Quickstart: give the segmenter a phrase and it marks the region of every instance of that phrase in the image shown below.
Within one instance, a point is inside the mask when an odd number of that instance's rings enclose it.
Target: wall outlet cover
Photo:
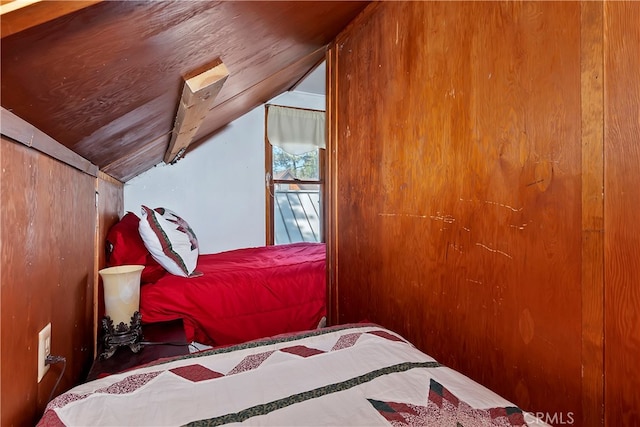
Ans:
[[[47,371],[48,371],[49,367],[45,362],[47,356],[51,355],[51,323],[49,323],[38,333],[38,382],[40,382]]]

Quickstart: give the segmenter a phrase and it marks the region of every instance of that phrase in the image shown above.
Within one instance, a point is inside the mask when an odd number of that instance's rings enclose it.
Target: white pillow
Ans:
[[[189,277],[194,273],[197,263],[199,252],[197,239],[194,232],[185,221],[171,210],[163,208],[157,208],[153,210],[143,205],[141,218],[139,224],[139,232],[144,244],[154,259],[170,273],[178,276]]]

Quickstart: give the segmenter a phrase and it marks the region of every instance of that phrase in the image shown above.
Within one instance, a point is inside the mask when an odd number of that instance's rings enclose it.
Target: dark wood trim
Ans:
[[[15,141],[37,150],[78,170],[94,177],[98,175],[98,167],[47,135],[29,123],[2,107],[0,107],[0,120],[2,124],[1,134]]]
[[[324,215],[326,250],[327,288],[327,325],[334,325],[338,323],[337,270],[337,251],[338,235],[337,230],[338,216],[336,211],[338,194],[337,187],[337,146],[338,142],[337,133],[338,116],[337,95],[338,91],[337,82],[337,47],[335,43],[330,46],[327,53],[326,64],[326,86],[327,90],[326,99],[327,110],[326,121],[326,133],[327,137],[326,146],[327,155],[326,174],[326,183],[324,195]]]
[[[327,156],[327,152],[326,148],[324,149],[319,149],[318,168],[319,166],[319,182],[316,183],[319,184],[321,193],[320,198],[322,202],[320,208],[321,219],[320,224],[320,238],[322,242],[326,242],[326,235],[325,228],[326,218],[325,203],[326,183],[326,175],[327,173],[326,166],[328,162],[326,160]],[[305,183],[303,180],[301,183]],[[326,120],[325,125],[326,127]],[[326,136],[326,130],[325,133]]]
[[[268,113],[269,109],[267,104],[265,108],[264,135],[265,147],[265,204],[266,208],[265,210],[266,244],[269,245],[273,245],[275,241],[274,232],[274,199],[273,197],[274,185],[272,173],[272,151],[271,146],[268,140],[267,131]]]

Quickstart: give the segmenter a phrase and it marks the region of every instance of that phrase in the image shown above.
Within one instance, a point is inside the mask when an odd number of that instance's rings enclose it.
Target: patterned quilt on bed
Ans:
[[[359,324],[324,329],[300,334],[277,337],[166,360],[78,386],[50,402],[38,426],[80,425],[103,426],[146,425],[150,426],[173,425],[206,426],[233,424],[272,426],[425,426],[519,426],[544,424],[494,393],[459,373],[439,364],[436,360],[418,350],[398,335],[377,325]]]

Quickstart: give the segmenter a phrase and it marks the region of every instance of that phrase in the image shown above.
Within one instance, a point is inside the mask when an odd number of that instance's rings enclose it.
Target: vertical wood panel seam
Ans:
[[[582,170],[582,293],[582,425],[587,426],[603,425],[604,419],[604,101],[603,6],[603,2],[582,2],[581,7],[581,116]]]
[[[265,176],[265,197],[266,201],[265,218],[265,225],[266,229],[265,240],[265,245],[273,245],[275,242],[275,230],[274,225],[275,221],[274,216],[275,208],[274,210],[275,199],[274,192],[272,164],[272,151],[271,146],[268,140],[267,132],[267,128],[269,109],[267,105],[264,110],[264,132],[263,132],[265,160],[265,171],[271,171],[271,175],[267,180]]]
[[[337,159],[335,152],[337,145],[337,137],[335,133],[337,128],[337,105],[336,101],[337,85],[335,81],[337,74],[337,44],[333,43],[327,51],[327,69],[326,76],[327,98],[326,103],[327,113],[327,163],[325,209],[325,223],[327,227],[326,235],[327,303],[327,325],[333,325],[338,323],[337,284],[337,229],[337,214],[336,210],[337,202],[337,179],[335,172],[337,165]]]
[[[94,184],[96,199],[94,215],[95,220],[94,235],[94,257],[93,280],[93,296],[92,300],[93,318],[93,331],[92,335],[93,339],[92,354],[92,360],[96,360],[98,349],[97,345],[98,337],[99,322],[98,315],[98,299],[99,285],[98,270],[100,266],[100,231],[100,204],[99,200],[100,192],[100,179],[103,179],[106,174],[102,174],[101,176],[95,179]]]

